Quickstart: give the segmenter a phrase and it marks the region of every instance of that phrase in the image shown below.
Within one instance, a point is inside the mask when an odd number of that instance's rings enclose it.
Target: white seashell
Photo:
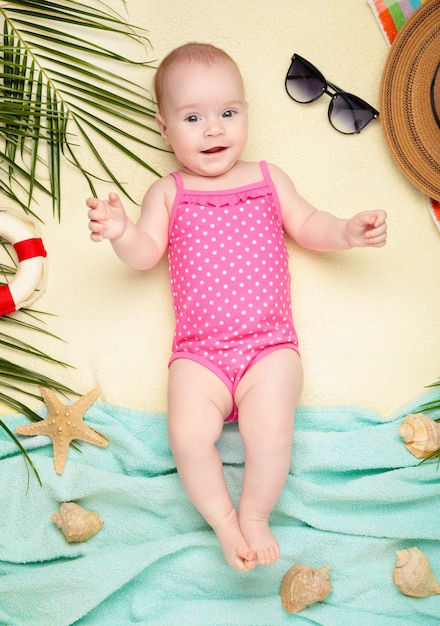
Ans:
[[[407,449],[417,458],[426,457],[433,452],[440,449],[440,423],[421,413],[419,414],[409,414],[404,420],[397,432],[401,435],[406,444]]]
[[[396,562],[392,576],[393,581],[402,593],[409,596],[420,597],[424,597],[429,595],[440,594],[440,585],[431,570],[429,560],[425,553],[415,547],[396,552]]]
[[[281,602],[287,612],[300,612],[309,605],[324,600],[332,590],[329,578],[329,567],[315,568],[302,564],[296,564],[287,571],[283,577],[280,590]]]
[[[51,519],[63,533],[68,542],[83,542],[97,533],[102,527],[104,522],[96,512],[85,509],[74,502],[63,502],[59,510],[51,516]]]

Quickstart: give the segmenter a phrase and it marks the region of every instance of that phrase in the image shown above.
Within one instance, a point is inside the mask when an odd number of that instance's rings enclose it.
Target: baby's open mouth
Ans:
[[[207,150],[205,150],[202,152],[206,154],[211,154],[220,152],[226,149],[225,147],[221,146],[217,146]]]

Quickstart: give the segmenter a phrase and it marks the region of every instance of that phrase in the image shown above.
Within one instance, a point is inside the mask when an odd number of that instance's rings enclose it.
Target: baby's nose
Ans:
[[[206,128],[205,133],[208,136],[218,136],[224,133],[224,128],[220,121],[216,120],[208,123]]]

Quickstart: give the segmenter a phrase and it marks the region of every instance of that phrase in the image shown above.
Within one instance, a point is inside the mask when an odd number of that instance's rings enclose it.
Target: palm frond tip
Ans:
[[[139,45],[143,57],[150,46],[146,31],[132,24],[100,2],[95,7],[74,1],[23,0],[0,5],[0,15],[3,19],[3,39],[0,72],[1,85],[0,92],[0,157],[6,165],[7,175],[1,180],[4,170],[0,170],[0,185],[9,197],[18,196],[26,189],[27,195],[20,204],[29,210],[36,190],[42,191],[51,197],[54,215],[60,219],[61,203],[61,164],[65,158],[82,172],[90,190],[94,192],[92,178],[103,178],[114,183],[118,178],[109,155],[122,151],[126,157],[159,176],[144,157],[127,148],[126,142],[136,142],[140,149],[139,136],[143,134],[145,149],[159,148],[157,128],[145,122],[153,119],[155,114],[154,103],[148,91],[141,85],[146,83],[145,70],[153,66],[144,58],[136,59],[100,43],[105,35],[117,45],[118,37],[127,38]],[[36,179],[37,164],[43,161],[49,175],[49,184],[43,187]],[[94,121],[93,129],[78,128],[78,113],[84,116],[89,114]],[[138,67],[142,74],[140,81],[131,80],[124,66]],[[90,150],[96,139],[96,128],[101,142],[112,149]],[[87,156],[96,165],[85,168],[81,158],[84,147],[88,147]],[[124,185],[120,182],[120,191],[129,197]],[[119,119],[119,124],[109,125],[109,119]]]

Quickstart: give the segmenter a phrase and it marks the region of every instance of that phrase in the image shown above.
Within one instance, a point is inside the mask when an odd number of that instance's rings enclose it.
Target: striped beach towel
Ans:
[[[369,0],[369,3],[377,19],[387,41],[390,46],[398,32],[405,22],[416,9],[422,5],[425,0]]]

